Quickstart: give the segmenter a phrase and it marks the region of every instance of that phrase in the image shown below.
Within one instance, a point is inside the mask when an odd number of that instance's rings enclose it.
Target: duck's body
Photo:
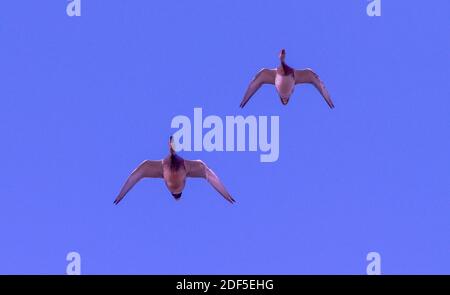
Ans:
[[[295,88],[295,79],[294,74],[281,74],[277,69],[277,72],[275,78],[275,86],[280,98],[283,105],[285,105],[288,103],[291,96]]]
[[[296,84],[309,83],[314,85],[323,96],[330,108],[334,108],[334,105],[329,94],[324,85],[317,75],[310,69],[300,70],[296,70],[288,66],[285,62],[285,50],[283,49],[280,53],[280,65],[275,69],[262,69],[255,77],[250,84],[239,107],[243,108],[254,94],[263,84],[273,84],[277,91],[283,105],[287,104],[294,91]]]
[[[139,165],[131,174],[128,178],[115,200],[114,203],[117,204],[121,201],[132,187],[143,178],[163,178],[167,188],[175,199],[180,199],[185,186],[187,177],[204,178],[228,201],[232,203],[235,202],[219,179],[209,167],[200,160],[186,160],[176,154],[172,145],[172,137],[170,136],[169,147],[170,154],[162,160],[146,160]]]
[[[181,194],[184,189],[186,182],[187,171],[185,166],[184,159],[176,155],[170,155],[162,160],[163,173],[163,177],[166,185],[169,191],[174,195]]]

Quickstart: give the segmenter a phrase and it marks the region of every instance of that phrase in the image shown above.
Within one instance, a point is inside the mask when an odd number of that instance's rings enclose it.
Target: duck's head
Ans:
[[[281,62],[284,62],[285,61],[286,53],[285,49],[281,49],[280,53],[279,54],[279,58]]]

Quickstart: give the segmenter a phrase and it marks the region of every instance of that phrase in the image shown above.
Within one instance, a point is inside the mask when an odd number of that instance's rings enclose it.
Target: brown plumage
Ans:
[[[131,174],[128,178],[114,201],[114,204],[118,204],[138,181],[144,178],[163,178],[168,189],[177,201],[181,197],[186,181],[186,177],[201,178],[206,179],[225,199],[231,203],[234,203],[235,201],[228,192],[217,176],[206,164],[199,160],[186,160],[176,154],[173,144],[172,135],[169,140],[169,155],[162,160],[152,161],[154,160],[146,160],[139,165]]]
[[[316,89],[320,92],[330,108],[334,108],[334,105],[328,92],[325,86],[316,73],[310,69],[296,70],[288,66],[285,61],[286,52],[283,48],[279,55],[281,65],[274,69],[269,69],[263,68],[254,78],[251,82],[239,106],[243,108],[260,87],[265,84],[271,84],[275,86],[283,105],[287,104],[296,86],[294,85],[308,83],[314,85]]]

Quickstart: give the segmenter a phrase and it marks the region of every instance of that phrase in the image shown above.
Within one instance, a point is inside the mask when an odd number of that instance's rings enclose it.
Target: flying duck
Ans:
[[[185,186],[187,177],[199,178],[203,178],[207,180],[225,199],[231,203],[235,202],[224,186],[214,172],[204,163],[200,160],[186,160],[176,154],[173,144],[173,137],[170,135],[169,144],[169,155],[165,158],[161,160],[145,160],[134,170],[128,178],[114,201],[114,204],[118,204],[135,184],[143,178],[163,178],[168,189],[176,200],[180,199]]]
[[[317,74],[310,69],[296,70],[288,66],[285,62],[286,53],[285,49],[282,49],[279,54],[280,64],[277,68],[271,69],[263,68],[252,80],[239,106],[243,108],[259,88],[264,84],[273,84],[278,92],[281,102],[284,106],[288,103],[296,84],[308,83],[314,85],[321,94],[331,109],[335,107],[328,92]]]

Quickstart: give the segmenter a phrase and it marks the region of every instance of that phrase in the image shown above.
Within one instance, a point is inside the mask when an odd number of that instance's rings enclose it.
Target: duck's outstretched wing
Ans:
[[[334,108],[334,105],[328,92],[324,84],[320,79],[318,75],[310,69],[306,69],[304,70],[295,70],[295,83],[298,84],[306,83],[313,84],[316,88],[321,94],[329,106],[330,108]]]
[[[191,177],[204,178],[222,195],[225,199],[231,203],[236,202],[228,192],[225,187],[215,173],[204,163],[200,160],[185,160],[185,166],[187,173],[187,177]]]
[[[146,160],[140,164],[131,174],[126,181],[116,199],[115,198],[114,204],[118,204],[125,196],[132,187],[139,181],[143,178],[163,178],[163,169],[162,160],[156,161]]]
[[[248,88],[240,104],[241,109],[242,108],[246,105],[249,100],[255,93],[263,84],[275,84],[276,70],[277,69],[262,69],[253,79],[248,87]]]

